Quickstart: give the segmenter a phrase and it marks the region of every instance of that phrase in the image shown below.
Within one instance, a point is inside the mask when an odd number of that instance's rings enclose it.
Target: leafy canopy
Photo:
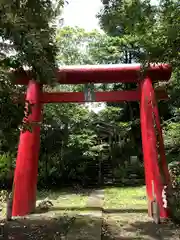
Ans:
[[[55,18],[57,14],[59,9],[63,6],[63,1],[56,2],[56,5],[49,0],[18,0],[14,1],[8,0],[2,0],[0,4],[0,36],[2,40],[3,44],[8,42],[8,47],[11,47],[11,52],[14,56],[10,58],[5,58],[8,56],[4,56],[4,60],[3,63],[8,66],[13,68],[17,68],[26,66],[32,69],[32,77],[38,81],[43,83],[47,82],[51,83],[55,79],[56,57],[57,48],[56,46],[55,39],[56,29],[54,25]]]

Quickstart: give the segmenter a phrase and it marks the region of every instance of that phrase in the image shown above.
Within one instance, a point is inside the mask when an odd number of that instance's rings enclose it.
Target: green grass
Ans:
[[[89,194],[89,192],[87,191],[82,192],[78,193],[77,191],[76,193],[71,189],[67,189],[69,190],[64,190],[53,192],[55,191],[38,191],[37,194],[37,206],[42,201],[46,199],[50,200],[52,202],[53,206],[50,212],[50,215],[54,213],[56,215],[62,215],[65,213],[71,214],[69,213],[75,214],[80,211],[84,208],[86,207]],[[0,215],[0,219],[1,219],[5,218],[6,214],[6,201],[0,203],[1,210]]]
[[[79,191],[80,192],[76,191],[76,192],[72,189],[65,189],[67,190],[55,191],[57,192],[51,191],[39,191],[37,195],[37,199],[36,206],[37,206],[36,213],[40,212],[39,211],[38,204],[43,200],[49,200],[51,201],[53,205],[48,212],[46,212],[44,216],[51,217],[51,218],[58,217],[65,215],[74,216],[78,214],[82,211],[85,211],[89,194],[88,190],[83,192]]]
[[[146,194],[146,190],[144,186],[142,187],[137,187],[117,188],[107,188],[105,189],[104,206],[105,209],[134,209],[147,208]]]
[[[37,195],[37,200],[42,200],[46,199],[50,200],[53,204],[54,206],[59,207],[69,208],[73,207],[82,208],[86,206],[87,201],[88,197],[88,193],[76,193],[68,191],[67,192],[63,191],[54,192],[52,191],[39,191]]]

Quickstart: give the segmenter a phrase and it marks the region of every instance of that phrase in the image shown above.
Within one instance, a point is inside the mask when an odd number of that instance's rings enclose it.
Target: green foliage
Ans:
[[[97,154],[93,147],[96,146],[97,141],[97,137],[93,129],[90,128],[91,120],[89,123],[90,115],[87,109],[77,104],[65,104],[59,105],[49,104],[46,108],[46,113],[44,121],[45,123],[42,130],[41,141],[42,142],[41,146],[40,165],[39,164],[40,172],[39,184],[46,182],[50,182],[57,186],[58,182],[62,184],[69,183],[73,180],[73,181],[77,181],[83,184],[89,176],[87,173],[87,166],[90,162],[95,160]]]
[[[169,171],[172,183],[173,190],[172,193],[173,201],[171,206],[172,206],[171,212],[172,210],[172,216],[175,220],[179,220],[180,218],[180,203],[179,199],[180,195],[180,162],[178,161],[173,161],[167,166],[169,167]]]
[[[1,1],[0,8],[0,35],[3,41],[3,42],[8,41],[10,46],[13,50],[15,62],[14,68],[27,66],[32,69],[32,77],[38,81],[51,83],[55,78],[55,72],[56,64],[55,60],[57,48],[54,40],[56,31],[51,22],[55,19],[57,11],[50,0],[42,1],[37,0],[31,1],[24,1],[20,0],[16,1],[9,1]],[[10,63],[5,57],[6,65]],[[61,0],[61,7],[63,4]]]
[[[14,102],[14,94],[18,95],[21,91],[21,88],[13,86],[6,73],[4,70],[0,69],[0,120],[1,124],[0,135],[0,152],[8,152],[13,152],[16,148],[18,136],[19,135],[18,126],[21,122],[23,117],[23,106]]]
[[[166,127],[165,125],[164,132],[165,137],[164,137],[166,149],[170,151],[171,152],[179,152],[180,136],[180,124],[178,123],[174,123],[170,122]]]
[[[12,84],[14,80],[9,72],[13,69],[18,69],[29,68],[33,71],[31,77],[42,83],[46,82],[51,83],[55,80],[56,58],[56,54],[57,50],[55,40],[54,42],[56,31],[55,26],[52,26],[59,9],[63,6],[63,0],[53,2],[48,0],[44,1],[38,0],[30,1],[24,1],[20,0],[14,1],[6,1],[2,0],[0,4],[0,43],[1,47],[0,52],[0,106],[1,112],[0,116],[1,126],[1,130],[0,151],[4,151],[4,152],[16,150],[18,140],[17,138],[19,133],[18,128],[20,126],[23,116],[23,108],[21,104],[15,103],[15,96],[19,96],[19,93],[24,93],[25,88],[23,87],[15,86]]]
[[[145,33],[148,31],[147,26],[151,27],[152,26],[153,26],[155,15],[155,9],[154,7],[150,5],[150,1],[132,0],[111,0],[106,3],[105,3],[98,16],[100,20],[101,27],[107,31],[105,32],[107,32],[113,35],[129,34],[133,34],[137,32]]]
[[[9,153],[5,154],[5,153],[0,155],[0,186],[1,188],[8,187],[9,181],[13,180],[12,179],[12,176],[9,175],[13,173],[10,172],[10,168],[12,170],[15,165],[15,159],[14,155],[13,155]]]
[[[92,43],[101,37],[101,34],[96,31],[88,32],[87,32],[83,29],[76,27],[75,28],[69,27],[65,27],[59,30],[58,29],[56,40],[57,38],[57,45],[59,50],[57,60],[59,65],[70,65],[89,64],[93,64],[93,61],[90,54],[89,53],[89,48]]]
[[[90,43],[89,53],[93,60],[94,65],[95,64],[116,64],[122,61],[123,57],[124,40],[117,37],[111,37],[104,34],[101,34],[95,41]]]
[[[160,4],[155,6],[151,4],[151,1],[147,0],[111,0],[104,3],[103,7],[98,15],[100,22],[101,26],[106,32],[112,36],[118,36],[124,39],[124,38],[131,39],[132,43],[132,52],[129,48],[127,43],[125,48],[132,54],[136,47],[138,49],[137,53],[141,60],[145,61],[156,62],[169,62],[176,68],[179,64],[179,41],[180,37],[178,29],[179,29],[179,0],[159,0]]]
[[[6,190],[1,190],[0,193],[0,202],[1,204],[6,202],[7,201],[8,193]]]
[[[172,162],[168,165],[171,178],[173,188],[179,188],[180,186],[180,165],[179,161],[174,161]]]

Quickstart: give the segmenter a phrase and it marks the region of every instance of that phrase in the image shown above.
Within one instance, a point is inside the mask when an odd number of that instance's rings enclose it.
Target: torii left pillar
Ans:
[[[37,176],[38,174],[38,162],[40,143],[40,127],[42,107],[41,101],[41,95],[42,89],[41,85],[36,82],[31,80],[28,85],[26,97],[26,101],[28,101],[31,105],[32,103],[30,115],[26,118],[31,125],[31,131],[25,130],[26,131],[21,131],[17,157],[16,164],[13,189],[13,201],[12,216],[24,216],[30,213],[34,210],[36,201]]]

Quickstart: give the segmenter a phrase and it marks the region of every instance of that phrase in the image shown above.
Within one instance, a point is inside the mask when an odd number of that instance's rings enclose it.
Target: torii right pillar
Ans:
[[[167,202],[166,196],[166,192],[171,184],[170,181],[170,177],[166,160],[165,153],[164,145],[160,121],[157,104],[155,97],[155,94],[150,77],[146,77],[142,82],[141,87],[140,118],[141,120],[142,142],[144,159],[145,177],[147,194],[148,202],[148,210],[149,216],[153,218],[157,224],[161,219],[165,219],[169,218],[170,212]]]

